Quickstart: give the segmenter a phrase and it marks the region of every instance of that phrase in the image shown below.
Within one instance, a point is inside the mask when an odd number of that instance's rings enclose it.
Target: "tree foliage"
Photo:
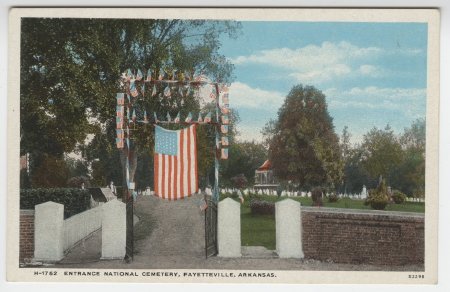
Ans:
[[[261,144],[254,142],[233,142],[229,148],[229,159],[224,161],[221,164],[221,179],[227,184],[231,186],[236,186],[234,182],[238,177],[242,178],[242,174],[246,179],[246,185],[250,186],[254,185],[255,171],[267,158],[267,150]]]
[[[334,131],[332,119],[328,112],[325,96],[322,92],[311,86],[296,85],[290,92],[278,112],[278,119],[274,125],[269,125],[265,128],[271,131],[266,136],[271,137],[270,142],[269,155],[276,176],[281,179],[290,180],[304,187],[310,187],[324,185],[331,187],[336,186],[342,181],[343,167],[339,149],[339,140]]]
[[[239,26],[237,22],[193,20],[117,19],[23,18],[22,22],[21,45],[21,153],[31,153],[31,176],[43,162],[43,157],[47,154],[59,157],[83,144],[88,133],[102,136],[88,146],[92,149],[88,157],[91,161],[97,160],[93,167],[98,173],[109,170],[112,165],[103,159],[117,159],[114,153],[115,103],[115,93],[121,91],[118,76],[127,68],[138,68],[145,72],[149,68],[156,72],[163,68],[170,74],[176,69],[180,72],[203,73],[213,80],[226,83],[231,81],[233,67],[219,51],[220,45],[219,36],[226,34],[231,37],[235,36]],[[148,99],[140,105],[150,113],[155,112],[160,116],[165,116],[168,111],[173,117],[179,110],[183,101],[175,93],[171,100]],[[140,131],[135,137],[133,150],[136,154],[142,151],[152,151],[153,133],[149,127]],[[186,115],[188,111],[199,111],[199,100],[191,94],[182,106],[181,113]],[[94,178],[94,182],[103,183],[116,175],[111,173],[101,177]],[[130,166],[135,170],[137,165]]]
[[[378,176],[389,177],[394,168],[403,160],[403,154],[401,145],[399,139],[394,134],[394,132],[388,124],[384,130],[374,128],[364,135],[363,141],[361,146],[362,156],[362,164],[371,176]]]

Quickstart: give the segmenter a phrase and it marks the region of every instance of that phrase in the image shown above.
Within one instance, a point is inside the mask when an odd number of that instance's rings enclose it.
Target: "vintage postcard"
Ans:
[[[320,284],[437,284],[439,56],[440,18],[438,9],[363,9],[111,8],[15,8],[10,10],[8,118],[8,188],[7,281],[30,282],[271,283]]]

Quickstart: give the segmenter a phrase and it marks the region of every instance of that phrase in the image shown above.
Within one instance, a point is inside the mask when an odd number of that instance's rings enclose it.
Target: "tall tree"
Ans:
[[[389,184],[394,169],[400,164],[403,159],[403,153],[401,145],[398,138],[394,134],[394,132],[388,124],[384,130],[376,128],[374,128],[364,135],[363,141],[361,147],[362,154],[361,163],[371,176],[379,177],[380,175],[386,178]]]
[[[170,75],[176,68],[179,73],[186,71],[206,74],[213,80],[221,82],[230,82],[233,67],[219,52],[220,44],[219,37],[224,34],[234,37],[239,25],[235,22],[219,21],[185,20],[117,19],[23,18],[22,22],[21,45],[21,152],[31,154],[31,172],[39,167],[47,153],[60,158],[65,152],[73,151],[77,145],[83,144],[88,133],[105,133],[107,145],[98,145],[92,147],[114,147],[115,110],[115,93],[121,91],[117,77],[127,68],[138,68],[144,71],[150,67],[156,73],[163,67]],[[178,111],[176,107],[182,104],[181,98],[175,94],[171,100],[148,99],[141,104],[149,112],[156,112],[160,116],[165,116],[168,111],[173,116]],[[152,151],[153,133],[148,129],[135,136],[133,154],[144,150]],[[182,114],[199,109],[199,102],[197,97],[190,95],[183,107]],[[136,155],[132,154],[131,166],[133,174],[137,166]],[[164,89],[157,87],[158,95]],[[100,159],[91,155],[91,159]]]
[[[426,126],[425,119],[418,119],[412,123],[410,127],[405,129],[404,132],[399,138],[403,151],[403,160],[395,170],[392,175],[392,184],[406,194],[410,196],[423,197],[425,193],[425,159],[426,155],[425,151],[426,141]]]
[[[340,153],[338,136],[335,134],[332,119],[328,112],[325,95],[314,87],[298,85],[292,88],[278,112],[278,119],[273,127],[272,138],[270,142],[269,155],[276,176],[281,179],[290,180],[304,187],[310,187],[320,185],[335,187],[341,183],[343,172],[343,166]]]

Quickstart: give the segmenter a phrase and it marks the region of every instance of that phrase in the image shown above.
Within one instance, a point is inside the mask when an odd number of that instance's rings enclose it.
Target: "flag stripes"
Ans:
[[[164,199],[171,200],[175,200],[190,196],[194,193],[198,192],[197,157],[196,136],[196,126],[194,125],[181,130],[175,131],[162,130],[164,131],[176,133],[177,151],[177,155],[172,155],[154,152],[154,186],[156,195]],[[158,144],[158,134],[156,138]]]

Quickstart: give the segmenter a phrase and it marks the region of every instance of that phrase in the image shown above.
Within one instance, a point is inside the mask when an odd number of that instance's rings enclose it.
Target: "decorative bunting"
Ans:
[[[221,138],[221,143],[222,147],[227,146],[229,146],[229,141],[228,137],[224,136],[222,137]]]
[[[151,69],[148,69],[146,79],[147,82],[150,82],[152,79],[152,73]]]
[[[222,148],[221,151],[221,159],[224,160],[228,159],[228,148]]]
[[[123,127],[123,117],[116,117],[116,129],[122,129]]]
[[[178,93],[182,98],[183,96],[183,92],[182,87],[179,87],[178,89]]]
[[[128,81],[131,81],[129,80],[134,79],[134,75],[132,73],[131,69],[128,69],[126,75]]]
[[[163,69],[161,68],[159,71],[158,80],[160,80],[160,81],[164,79],[165,73]]]
[[[209,113],[205,116],[204,121],[206,123],[211,123],[211,112],[207,112]]]
[[[168,111],[166,116],[167,118],[168,123],[169,122],[171,122],[171,120],[172,120],[170,115]]]
[[[148,123],[149,122],[148,119],[146,111],[144,111],[144,117],[143,121],[144,123]]]
[[[157,117],[157,115],[155,111],[154,113],[154,119],[155,123],[158,123],[159,121]]]
[[[229,106],[229,100],[228,93],[224,93],[226,94],[223,94],[222,99],[222,104],[227,107]]]
[[[201,113],[199,113],[198,120],[197,121],[198,123],[202,123],[203,121],[203,119]]]
[[[187,70],[184,72],[184,76],[186,80],[191,80],[191,76],[189,72]]]
[[[146,83],[142,84],[141,90],[142,94],[142,96],[145,96],[145,84]]]
[[[138,81],[142,80],[143,76],[143,75],[140,69],[138,69],[136,76],[136,80]]]
[[[131,96],[136,97],[138,96],[138,91],[137,89],[134,81],[133,81],[131,82],[130,83],[130,92]]]
[[[214,86],[211,88],[211,91],[209,95],[209,96],[211,99],[211,100],[215,101],[216,99],[216,90]]]
[[[124,148],[124,140],[122,139],[116,138],[116,146],[119,150],[120,149]]]
[[[123,93],[117,93],[116,97],[117,103],[117,105],[124,105],[125,101],[125,94]]]
[[[221,133],[223,134],[227,134],[228,132],[228,125],[221,125]]]
[[[152,97],[154,97],[157,93],[156,87],[154,84],[152,92]]]
[[[172,75],[172,81],[175,81],[176,73],[177,70],[173,70]]]
[[[227,125],[229,124],[229,119],[227,115],[223,115],[221,118],[222,120],[222,124]]]
[[[171,93],[170,88],[171,87],[167,86],[166,87],[164,90],[164,96],[169,97],[171,96]]]
[[[228,107],[220,107],[221,113],[225,115],[227,115],[231,112],[230,111]]]
[[[123,117],[124,115],[124,106],[119,105],[117,106],[116,107],[116,116],[119,117]]]
[[[119,139],[123,139],[124,137],[124,133],[123,129],[116,129],[116,137]]]
[[[178,112],[178,113],[174,120],[175,123],[179,123],[180,121],[180,112]]]
[[[192,114],[190,111],[189,113],[185,120],[186,123],[190,123],[192,120]]]

